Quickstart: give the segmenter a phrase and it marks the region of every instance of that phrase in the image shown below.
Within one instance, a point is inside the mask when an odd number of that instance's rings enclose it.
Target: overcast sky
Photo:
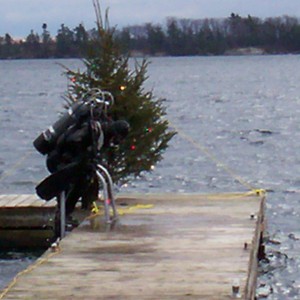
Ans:
[[[119,28],[129,25],[144,24],[150,22],[164,24],[167,17],[193,18],[219,18],[228,17],[233,12],[238,14],[243,17],[249,14],[256,17],[262,18],[287,15],[295,17],[300,17],[300,0],[126,0],[102,0],[100,3],[103,11],[109,7],[109,17],[111,25],[115,25]],[[26,37],[32,28],[36,33],[41,33],[42,24],[46,23],[52,35],[56,35],[58,28],[63,23],[71,29],[74,29],[79,23],[83,23],[86,29],[92,29],[95,25],[95,15],[92,0],[0,0],[1,15],[0,20],[0,37],[8,33],[13,37]]]

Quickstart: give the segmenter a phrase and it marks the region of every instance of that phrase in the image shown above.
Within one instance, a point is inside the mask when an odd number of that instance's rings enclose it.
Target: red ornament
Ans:
[[[136,146],[135,145],[131,145],[130,148],[131,150],[135,150],[136,148]]]

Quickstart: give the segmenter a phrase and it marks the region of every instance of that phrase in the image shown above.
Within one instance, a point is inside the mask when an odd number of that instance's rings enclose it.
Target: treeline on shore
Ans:
[[[252,16],[243,17],[233,13],[228,18],[220,19],[189,19],[167,18],[165,25],[148,23],[143,25],[125,27],[121,29],[116,28],[115,37],[120,44],[122,50],[130,55],[173,56],[204,55],[220,55],[236,53],[242,53],[241,49],[258,49],[256,53],[300,53],[300,24],[298,18],[287,16],[267,18],[263,20]],[[77,58],[84,57],[89,47],[93,46],[93,42],[96,36],[96,29],[86,29],[83,24],[79,24],[76,28],[72,29],[62,24],[54,37],[50,35],[45,22],[41,28],[40,34],[31,30],[27,37],[21,40],[16,40],[8,33],[0,37],[0,59],[37,58]]]

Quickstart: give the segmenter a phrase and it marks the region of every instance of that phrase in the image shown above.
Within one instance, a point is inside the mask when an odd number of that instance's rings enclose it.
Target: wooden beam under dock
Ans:
[[[120,215],[119,220],[116,224],[109,226],[104,223],[104,218],[102,214],[87,219],[61,241],[56,251],[49,249],[28,272],[23,272],[2,294],[2,299],[130,299],[181,299],[233,299],[239,297],[243,299],[254,299],[256,286],[257,266],[257,259],[264,220],[265,195],[226,194],[220,195],[197,195],[193,194],[175,195],[164,194],[154,195],[135,195],[120,197],[117,202]]]

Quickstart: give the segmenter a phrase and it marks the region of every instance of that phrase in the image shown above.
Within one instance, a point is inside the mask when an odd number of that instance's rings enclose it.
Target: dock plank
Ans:
[[[26,272],[18,278],[12,288],[4,293],[2,299],[138,299],[144,300],[153,299],[210,299],[232,299],[232,283],[238,280],[240,287],[240,295],[242,299],[254,299],[255,279],[249,280],[256,268],[253,255],[257,254],[257,239],[261,230],[260,223],[262,219],[264,197],[213,197],[198,195],[151,195],[143,197],[139,196],[120,199],[122,206],[118,205],[119,210],[122,214],[117,224],[108,230],[102,215],[87,220],[60,242],[60,251],[53,254],[49,249],[40,260],[38,266],[30,272]],[[249,217],[255,213],[255,218]]]
[[[38,207],[43,207],[45,206],[45,202],[47,201],[37,198],[33,199],[33,200],[31,204],[31,206]]]
[[[29,200],[28,199],[32,198],[32,195],[28,195],[24,194],[26,195],[20,195],[17,197],[16,197],[12,200],[6,203],[7,204],[2,206],[10,207],[14,207],[20,205],[25,202]]]
[[[33,207],[37,205],[35,203],[38,201],[44,203],[45,203],[45,201],[37,197],[37,195],[31,195],[28,199],[27,197],[27,201],[23,203],[22,202],[22,206],[24,206]],[[39,204],[38,206],[40,206]]]
[[[53,199],[49,201],[45,201],[43,205],[45,207],[52,207],[57,205],[57,201],[54,199]]]
[[[25,207],[51,207],[56,206],[56,200],[46,201],[37,197],[37,195],[27,194],[21,194],[23,195],[17,194],[8,194],[4,195],[0,195],[0,209],[4,208]]]
[[[3,207],[10,203],[12,201],[18,198],[20,195],[15,194],[11,194],[9,195],[3,195],[4,197],[0,199],[0,207]]]

